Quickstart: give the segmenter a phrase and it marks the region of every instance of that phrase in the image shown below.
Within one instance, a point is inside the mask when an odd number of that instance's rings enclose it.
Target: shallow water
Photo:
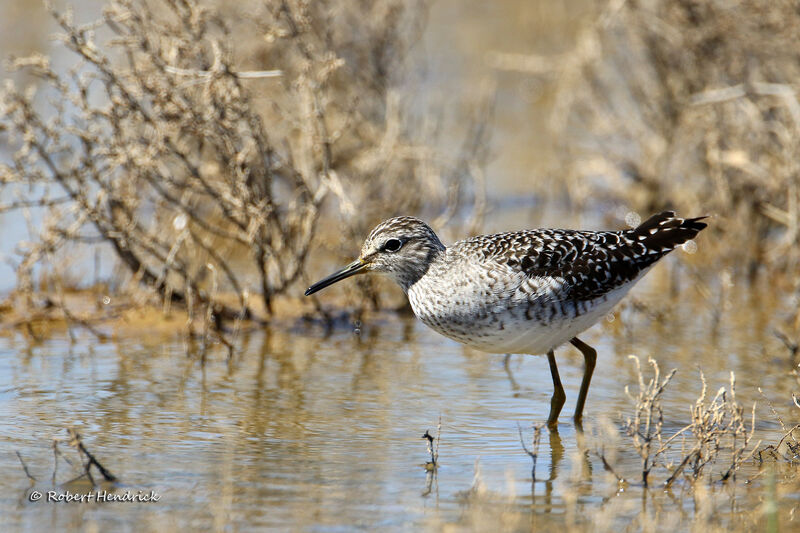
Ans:
[[[587,454],[578,453],[580,442],[569,417],[583,372],[579,353],[567,347],[556,352],[568,398],[559,428],[560,446],[543,431],[534,484],[531,478],[531,460],[520,445],[519,426],[529,447],[534,423],[546,419],[552,387],[545,357],[512,356],[506,370],[503,357],[469,350],[426,329],[412,319],[388,312],[365,319],[358,334],[350,324],[327,332],[321,324],[305,322],[240,334],[240,348],[229,362],[223,350],[212,350],[204,366],[179,337],[147,339],[140,335],[103,343],[84,335],[73,345],[65,335],[33,345],[20,337],[0,339],[0,433],[5,443],[0,454],[0,512],[6,530],[66,529],[76,526],[118,530],[213,527],[217,529],[292,528],[315,530],[439,528],[452,523],[479,529],[492,524],[509,530],[555,523],[599,528],[591,512],[628,527],[661,514],[675,520],[696,520],[698,502],[680,482],[672,492],[619,486],[606,475],[594,451],[601,443],[617,450],[616,469],[635,480],[639,459],[622,433],[616,445],[592,435],[603,418],[617,426],[631,408],[623,387],[637,382],[628,354],[656,357],[663,369],[680,368],[665,396],[665,436],[684,426],[701,387],[695,365],[702,365],[712,391],[727,384],[729,369],[737,373],[737,397],[748,411],[761,386],[789,426],[798,420],[790,392],[799,388],[785,350],[747,310],[748,297],[729,305],[715,334],[708,332],[714,306],[685,290],[686,303],[656,319],[630,305],[583,336],[598,349],[599,359],[587,406]],[[76,426],[88,448],[121,482],[104,487],[117,493],[154,491],[161,500],[149,503],[54,503],[29,501],[30,490],[84,493],[92,491],[87,483],[52,486],[52,438],[66,438],[66,426]],[[741,474],[754,482],[711,486],[714,517],[724,525],[735,512],[760,510],[770,485],[754,465]],[[632,293],[633,301],[648,307],[665,290],[669,269],[663,268]],[[758,410],[756,438],[775,445],[782,433],[774,416],[762,404]],[[440,467],[434,476],[423,467],[428,458],[423,432],[435,433],[441,415]],[[797,498],[789,492],[778,498],[782,516],[792,517]],[[14,452],[19,451],[37,482],[29,483]],[[68,481],[73,473],[62,461],[56,483]],[[74,457],[65,442],[61,449]]]

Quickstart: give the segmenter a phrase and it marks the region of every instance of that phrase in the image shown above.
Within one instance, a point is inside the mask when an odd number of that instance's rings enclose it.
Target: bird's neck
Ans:
[[[426,250],[426,254],[421,261],[416,261],[410,268],[405,268],[400,272],[395,273],[394,278],[406,294],[417,283],[439,262],[443,260],[447,250],[441,242],[437,242]]]

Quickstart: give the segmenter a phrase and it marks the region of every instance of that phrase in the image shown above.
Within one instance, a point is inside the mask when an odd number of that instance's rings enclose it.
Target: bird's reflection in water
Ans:
[[[518,392],[520,389],[520,385],[516,380],[510,367],[510,361],[513,354],[507,353],[504,357],[503,363],[504,369],[511,385],[512,391],[514,391],[514,397],[518,396]]]
[[[550,452],[550,464],[548,477],[545,481],[537,477],[536,467],[539,451],[538,451],[543,425],[534,426],[533,449],[529,450],[523,440],[522,444],[525,450],[533,459],[531,490],[531,509],[537,509],[537,483],[544,483],[544,500],[538,503],[543,511],[549,513],[553,508],[552,496],[554,483],[558,476],[564,456],[565,449],[558,428],[550,430],[548,440]],[[574,425],[577,451],[581,456],[581,479],[591,479],[592,473],[592,467],[587,446],[582,423],[577,420]],[[503,366],[515,397],[519,397],[523,389],[515,378],[511,365],[512,353],[504,355]]]
[[[541,424],[535,425],[530,450],[525,443],[520,428],[520,437],[523,448],[533,461],[531,472],[531,501],[532,521],[536,512],[548,514],[554,512],[558,507],[558,494],[554,492],[555,483],[561,471],[565,453],[565,448],[562,437],[557,428],[544,432],[545,425]],[[576,425],[574,433],[577,451],[580,456],[580,472],[578,476],[581,480],[592,481],[592,466],[589,455],[586,438],[581,425]],[[546,478],[542,478],[537,472],[537,464],[540,457],[539,452],[542,436],[547,435],[550,458],[549,468]],[[544,487],[542,495],[542,486]]]
[[[536,473],[535,458],[532,471],[531,494],[531,506],[532,510],[537,509],[537,505],[542,507],[545,512],[550,512],[553,506],[553,488],[559,472],[564,455],[564,448],[560,434],[557,430],[548,431],[548,440],[550,455],[550,463],[548,475],[546,479],[542,480],[537,479]],[[535,429],[534,444],[534,454],[538,454],[538,440],[542,427],[538,425]],[[537,484],[544,483],[544,501],[537,501]]]

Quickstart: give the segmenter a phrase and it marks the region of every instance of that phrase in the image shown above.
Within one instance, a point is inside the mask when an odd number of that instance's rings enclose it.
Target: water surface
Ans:
[[[666,266],[632,293],[633,302],[582,337],[598,348],[599,359],[586,410],[588,434],[583,452],[570,417],[583,371],[579,353],[568,347],[556,352],[568,398],[559,428],[560,444],[543,432],[535,484],[531,477],[531,460],[520,445],[519,426],[529,447],[534,423],[546,420],[552,386],[545,357],[513,356],[506,368],[503,357],[469,350],[426,329],[410,317],[387,312],[367,317],[358,329],[346,322],[330,330],[319,323],[299,320],[241,333],[236,354],[228,361],[224,350],[212,350],[204,365],[182,338],[128,335],[111,342],[99,342],[86,333],[73,344],[65,333],[36,344],[16,334],[0,339],[0,463],[3,471],[0,510],[6,530],[66,529],[76,526],[118,530],[213,527],[230,531],[270,528],[313,530],[438,528],[449,523],[482,529],[482,519],[510,530],[554,523],[590,526],[597,513],[605,512],[610,524],[633,524],[659,509],[667,516],[695,519],[697,500],[680,484],[669,494],[632,487],[622,489],[605,473],[594,451],[604,442],[591,435],[605,418],[617,428],[632,409],[623,389],[637,381],[628,354],[656,357],[663,369],[680,369],[665,396],[665,435],[685,424],[700,390],[698,366],[705,371],[711,391],[727,384],[730,369],[737,373],[737,397],[749,409],[761,386],[787,424],[798,420],[790,392],[798,388],[787,353],[756,316],[751,296],[742,295],[716,320],[712,303],[686,289],[681,304],[667,303],[661,316],[649,313],[670,278]],[[153,503],[52,503],[28,501],[31,486],[14,452],[19,451],[36,480],[34,490],[52,490],[52,438],[65,438],[68,425],[78,429],[90,451],[121,480],[110,490],[155,491],[161,499]],[[714,516],[724,524],[735,510],[759,513],[769,485],[754,465],[741,475],[755,480],[732,490],[715,482],[709,490],[725,503]],[[619,428],[615,455],[619,471],[634,479],[640,460]],[[782,434],[778,422],[763,404],[757,412],[757,438],[775,444]],[[437,476],[423,467],[428,458],[423,432],[436,433],[439,416],[442,422]],[[88,483],[56,486],[57,491],[90,492]],[[57,485],[72,477],[67,464],[60,463]],[[788,513],[797,502],[791,494],[781,501],[781,510]],[[769,312],[769,306],[758,301],[760,311]],[[60,449],[74,456],[65,442]]]

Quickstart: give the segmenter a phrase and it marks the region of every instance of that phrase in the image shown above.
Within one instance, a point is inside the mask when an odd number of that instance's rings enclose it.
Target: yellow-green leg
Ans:
[[[574,415],[574,420],[577,427],[581,425],[583,409],[593,373],[595,367],[597,354],[595,349],[575,337],[570,341],[572,345],[582,352],[585,360],[585,369],[582,381]]]
[[[551,400],[551,408],[547,423],[549,430],[557,430],[557,423],[558,417],[565,402],[566,397],[561,382],[555,359],[554,353],[551,349],[547,355],[554,387],[554,391]]]

